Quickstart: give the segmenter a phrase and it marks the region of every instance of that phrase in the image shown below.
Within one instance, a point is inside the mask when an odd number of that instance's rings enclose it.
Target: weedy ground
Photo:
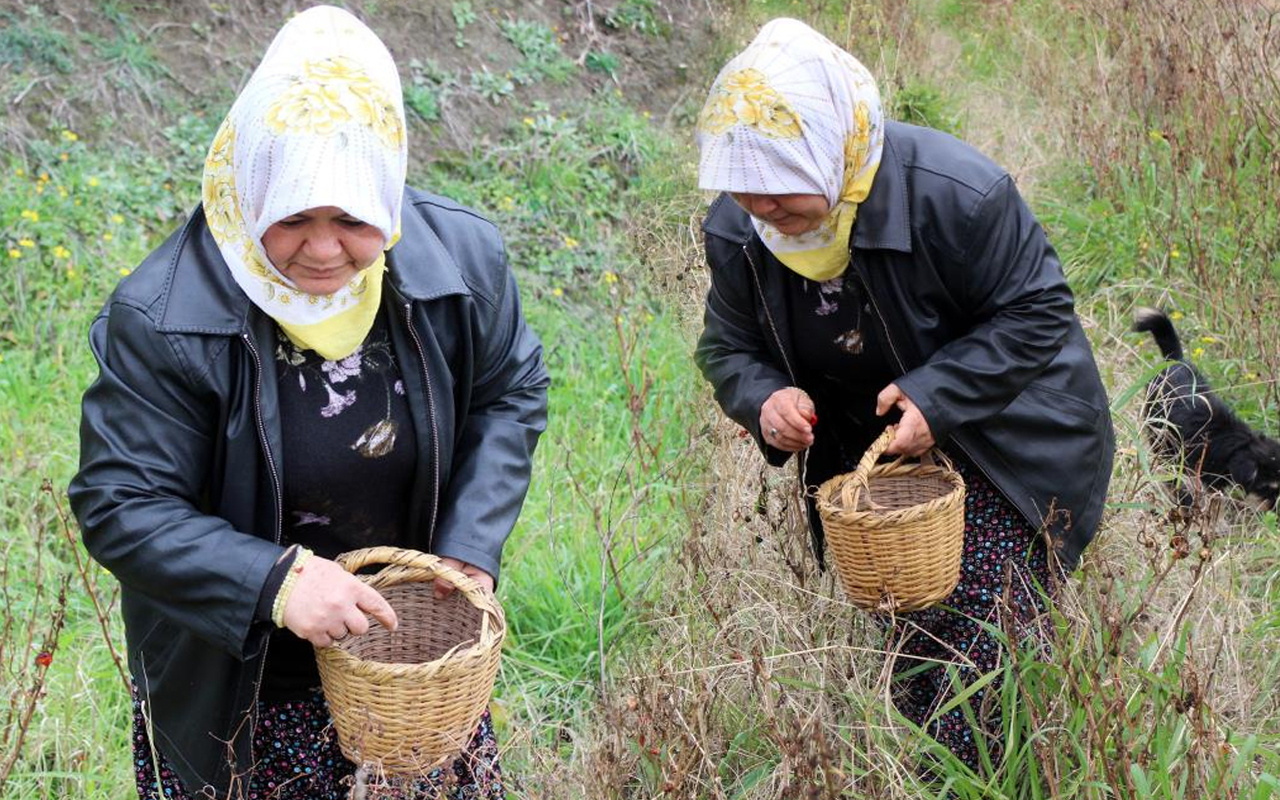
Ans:
[[[738,2],[368,3],[353,5],[387,40],[401,67],[412,126],[413,182],[477,207],[499,222],[554,377],[550,415],[525,513],[507,548],[501,594],[512,630],[494,705],[513,796],[651,798],[939,797],[1266,798],[1278,793],[1280,536],[1275,516],[1214,496],[1191,515],[1169,516],[1168,468],[1150,461],[1138,425],[1141,386],[1158,367],[1153,347],[1126,330],[1135,304],[1170,308],[1192,356],[1251,424],[1275,434],[1280,195],[1280,25],[1274,0],[1233,0],[1194,7],[1174,0]],[[714,71],[770,16],[805,18],[855,53],[879,76],[892,116],[955,132],[1012,170],[1060,252],[1110,392],[1120,446],[1106,521],[1082,568],[1059,589],[1049,662],[1011,649],[1007,668],[989,677],[1001,698],[1007,754],[972,774],[903,723],[886,698],[892,649],[876,622],[850,608],[807,551],[790,471],[772,470],[720,415],[690,364],[705,289],[690,127]],[[0,3],[4,162],[0,164],[0,590],[6,602],[0,637],[0,793],[4,798],[129,797],[133,789],[113,580],[85,560],[60,498],[76,463],[77,400],[93,373],[84,328],[112,287],[194,205],[204,151],[226,105],[283,17],[277,3]],[[936,763],[933,781],[916,770]]]

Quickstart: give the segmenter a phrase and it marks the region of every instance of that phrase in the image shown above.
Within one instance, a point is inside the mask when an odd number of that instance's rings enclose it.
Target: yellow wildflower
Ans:
[[[35,187],[36,194],[42,194],[45,188],[45,183],[37,183]]]
[[[604,274],[604,279],[607,284],[612,284],[617,283],[618,279],[617,274],[611,271],[606,271]]]
[[[523,123],[527,126],[531,127],[535,124],[535,120],[531,117],[527,116],[523,118]]]
[[[68,249],[61,245],[58,245],[54,247],[52,252],[55,258],[63,259],[68,257],[72,254]]]
[[[117,213],[118,214],[113,214],[111,218],[114,223],[118,224],[122,224],[124,221],[124,217]]]
[[[562,297],[564,293],[563,289],[559,287],[552,288],[552,295],[556,297]]]
[[[69,154],[65,152],[60,153],[59,157],[61,161],[65,162],[69,160]]]
[[[22,177],[25,175],[25,171],[21,168],[17,168],[16,170],[15,168],[15,175],[18,177]]]
[[[41,182],[50,182],[50,176],[46,173],[41,173],[38,180]]]
[[[21,247],[28,248],[35,248],[35,243],[32,239],[28,238],[23,238],[18,241],[18,243]]]
[[[67,278],[73,280],[77,277],[77,273],[75,269],[68,267],[66,270],[66,274]]]
[[[1259,375],[1253,372],[1246,373],[1246,378],[1250,380],[1254,380],[1258,379]]]
[[[171,183],[167,182],[166,181],[163,185],[163,189],[166,191],[171,191],[172,187]]]
[[[1173,311],[1170,315],[1171,320],[1176,321],[1183,319],[1184,316],[1182,312],[1178,311]]]
[[[1198,347],[1193,350],[1192,354],[1194,358],[1198,358],[1203,356],[1205,352],[1204,348]]]
[[[101,238],[105,242],[109,242],[113,240],[113,235],[109,232],[103,234]]]
[[[39,212],[31,209],[25,209],[21,211],[20,216],[35,222],[39,221]]]
[[[1177,248],[1173,248],[1170,253],[1171,258],[1176,259],[1180,257],[1181,253]]]
[[[121,267],[118,272],[122,277],[126,277],[130,275],[132,271],[131,269],[126,267]]]
[[[1218,342],[1216,338],[1212,336],[1207,335],[1201,337],[1201,342],[1210,344]]]
[[[90,176],[87,181],[88,185],[91,187],[96,187],[100,185],[99,179],[95,176]]]
[[[61,138],[65,141],[70,142],[74,142],[78,140],[78,135],[74,132],[70,130],[63,130],[61,134]]]
[[[69,195],[68,191],[63,187],[59,187],[59,197],[64,199],[68,197]]]
[[[580,243],[573,237],[567,235],[563,237],[563,244],[565,248],[569,249],[573,249],[578,247]]]
[[[11,248],[7,251],[10,258],[14,259],[21,258],[22,252],[15,248]]]

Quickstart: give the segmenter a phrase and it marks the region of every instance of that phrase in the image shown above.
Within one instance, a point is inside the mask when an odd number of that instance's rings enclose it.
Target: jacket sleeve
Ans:
[[[90,343],[101,372],[82,400],[80,469],[70,484],[69,497],[88,551],[125,586],[149,599],[168,619],[237,658],[246,658],[259,592],[282,548],[274,543],[237,530],[221,518],[200,512],[200,504],[217,436],[212,429],[218,417],[193,384],[166,337],[156,332],[142,309],[117,301],[91,325]]]
[[[702,374],[713,387],[716,400],[726,414],[750,433],[770,465],[781,466],[791,454],[772,447],[765,442],[759,424],[761,406],[774,392],[793,384],[783,369],[776,365],[757,320],[748,263],[740,248],[732,258],[720,257],[708,236],[706,250],[711,277],[704,313],[704,328],[697,345],[695,357]]]
[[[480,568],[498,579],[502,548],[515,523],[528,490],[535,446],[546,426],[548,375],[542,359],[542,345],[523,318],[516,282],[502,257],[503,280],[491,305],[480,295],[475,295],[483,316],[477,324],[476,360],[470,404],[463,416],[455,448],[451,478],[442,493],[439,517],[432,548],[437,555],[455,558]]]
[[[975,323],[967,333],[934,352],[924,364],[895,381],[920,409],[939,442],[959,426],[994,416],[1017,397],[1058,354],[1068,334],[1074,314],[1073,299],[1057,257],[1044,232],[1006,174],[978,201],[962,230],[964,250],[947,265],[958,275],[959,300]]]

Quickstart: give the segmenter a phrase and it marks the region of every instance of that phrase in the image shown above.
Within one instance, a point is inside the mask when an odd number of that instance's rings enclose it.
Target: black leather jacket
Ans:
[[[245,774],[254,760],[251,745],[255,701],[269,625],[254,622],[255,605],[269,571],[281,553],[281,478],[296,465],[283,463],[274,369],[275,326],[234,283],[199,211],[120,284],[89,332],[101,373],[83,397],[80,470],[70,485],[70,497],[87,549],[120,580],[130,668],[151,717],[154,740],[192,792],[208,785],[221,797],[232,795],[232,774]],[[389,254],[384,299],[394,313],[391,333],[417,435],[417,458],[409,546],[475,564],[497,577],[500,554],[527,492],[533,451],[545,424],[547,377],[540,343],[525,323],[499,234],[491,223],[450,201],[410,191],[405,194],[401,240]]]
[[[888,358],[901,388],[920,408],[937,442],[966,454],[1034,526],[1047,523],[1065,567],[1073,568],[1099,524],[1113,463],[1114,437],[1106,394],[1057,256],[1007,173],[969,146],[937,131],[889,122],[881,163],[868,198],[860,205],[851,244],[853,270],[864,285],[887,338]],[[752,434],[771,465],[782,465],[790,455],[766,445],[759,428],[760,407],[774,391],[797,383],[792,373],[796,350],[782,290],[785,267],[763,246],[743,209],[723,194],[712,206],[704,222],[706,252],[712,278],[696,359],[724,411]],[[820,422],[810,462],[832,464],[823,451],[832,444],[823,440]],[[806,477],[811,485],[831,476],[810,469]],[[821,537],[815,526],[815,542],[821,557]]]

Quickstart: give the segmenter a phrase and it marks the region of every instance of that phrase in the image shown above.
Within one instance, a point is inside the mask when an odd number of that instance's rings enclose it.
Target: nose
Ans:
[[[758,217],[763,217],[775,211],[778,207],[778,203],[769,195],[752,194],[754,195],[748,195],[750,205],[748,209],[751,214]]]
[[[343,247],[335,227],[330,224],[316,224],[309,232],[303,247],[304,254],[310,258],[322,263],[335,260],[342,255]]]

